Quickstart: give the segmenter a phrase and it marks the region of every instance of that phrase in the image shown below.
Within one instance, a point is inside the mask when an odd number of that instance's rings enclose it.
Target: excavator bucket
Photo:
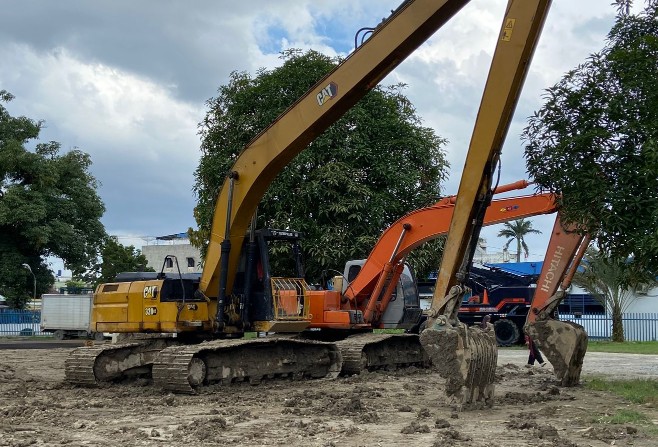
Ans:
[[[433,365],[446,380],[446,395],[461,409],[473,409],[493,405],[494,397],[494,380],[498,354],[493,325],[489,324],[483,329],[476,327],[468,327],[464,324],[454,327],[449,324],[444,324],[440,318],[434,326],[423,331],[420,335],[420,340]]]
[[[539,348],[553,366],[555,375],[560,381],[562,386],[568,387],[578,385],[585,355],[587,349],[588,337],[584,328],[576,323],[558,321],[549,319],[542,321],[537,321],[527,324],[525,330],[528,335]]]

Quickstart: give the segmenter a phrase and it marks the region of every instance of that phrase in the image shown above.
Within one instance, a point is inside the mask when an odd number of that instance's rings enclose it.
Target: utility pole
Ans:
[[[33,299],[32,303],[33,311],[33,320],[35,319],[36,315],[36,277],[30,266],[26,262],[21,265],[28,270],[33,277]]]

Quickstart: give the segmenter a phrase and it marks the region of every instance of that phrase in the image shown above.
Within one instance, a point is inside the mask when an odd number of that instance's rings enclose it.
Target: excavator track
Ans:
[[[414,366],[428,367],[430,363],[429,358],[422,347],[417,335],[411,334],[375,334],[370,333],[351,336],[336,343],[341,351],[343,359],[342,375],[358,374],[365,370],[371,370],[383,368]]]
[[[217,340],[194,345],[170,347],[160,352],[153,366],[152,374],[155,385],[175,393],[195,394],[198,387],[215,383],[224,384],[247,381],[255,385],[262,380],[281,377],[302,378],[336,378],[341,371],[342,359],[341,353],[336,344],[323,342],[280,337],[245,340]]]
[[[93,386],[103,382],[109,382],[136,375],[150,375],[150,370],[153,362],[161,350],[177,342],[175,338],[158,339],[154,338],[132,343],[100,346],[84,347],[78,348],[72,351],[65,361],[65,379],[70,383],[81,386]]]

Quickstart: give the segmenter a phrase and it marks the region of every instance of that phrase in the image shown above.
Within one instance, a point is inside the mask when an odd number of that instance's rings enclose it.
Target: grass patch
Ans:
[[[614,414],[602,416],[593,420],[594,422],[606,424],[634,424],[643,425],[651,423],[651,419],[646,415],[633,409],[618,409]]]
[[[606,392],[620,396],[635,404],[643,405],[654,408],[658,406],[658,381],[654,380],[643,380],[639,379],[627,380],[611,380],[595,377],[584,380],[584,386],[589,389]],[[658,428],[653,423],[652,419],[648,416],[640,411],[630,408],[621,408],[616,410],[611,414],[606,414],[592,418],[592,422],[604,424],[615,424],[619,425],[630,424],[644,426],[643,430],[650,436],[654,436],[658,435]]]
[[[400,334],[406,332],[402,329],[374,329],[373,332],[375,333],[394,334]]]
[[[631,380],[611,380],[596,377],[588,378],[584,383],[585,387],[593,390],[609,392],[617,395],[637,404],[648,404],[654,407],[658,407],[658,381],[654,380],[633,379]]]
[[[588,351],[593,352],[625,353],[658,355],[658,341],[642,342],[626,342],[620,343],[608,341],[594,341],[590,340],[588,343]]]

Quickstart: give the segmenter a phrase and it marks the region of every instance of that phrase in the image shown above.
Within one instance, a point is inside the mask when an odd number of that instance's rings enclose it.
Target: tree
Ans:
[[[147,266],[147,260],[140,250],[135,248],[133,245],[125,246],[119,243],[116,237],[111,236],[105,239],[103,247],[101,251],[101,260],[94,265],[88,272],[81,276],[84,280],[96,286],[103,283],[114,281],[117,274],[123,272],[155,272],[153,268]]]
[[[517,257],[516,262],[520,262],[520,257],[521,251],[523,248],[526,258],[529,253],[529,249],[525,241],[525,236],[532,233],[541,234],[539,230],[532,228],[532,222],[523,218],[510,222],[506,222],[503,224],[504,228],[499,231],[498,236],[508,238],[503,250],[507,250],[512,241],[516,240],[517,244]]]
[[[82,289],[88,289],[90,285],[85,281],[81,279],[72,279],[65,282],[66,289],[68,294],[77,294],[82,293]]]
[[[100,220],[105,208],[96,192],[97,182],[89,172],[91,160],[88,154],[75,149],[60,155],[60,144],[54,141],[36,144],[34,151],[27,150],[26,145],[38,138],[43,123],[24,117],[12,117],[1,103],[11,101],[14,97],[3,89],[0,93],[0,293],[6,296],[13,307],[22,308],[32,294],[33,278],[27,269],[21,268],[21,264],[27,263],[35,274],[38,295],[47,292],[55,281],[45,260],[49,256],[59,257],[72,269],[80,268],[91,263],[99,251],[105,232]]]
[[[557,201],[563,221],[575,224],[580,230],[590,232],[606,255],[617,259],[620,266],[629,267],[628,259],[641,268],[657,271],[658,265],[658,125],[658,4],[656,0],[647,1],[643,10],[635,15],[630,13],[630,1],[619,1],[615,23],[602,50],[590,56],[586,62],[569,72],[555,85],[546,91],[544,105],[529,120],[523,134],[526,141],[525,154],[528,171],[539,188],[558,194]]]
[[[385,88],[379,87],[370,92],[353,108],[315,140],[282,171],[271,185],[258,210],[258,224],[301,231],[306,235],[303,244],[308,276],[317,279],[325,269],[341,269],[346,260],[365,257],[373,247],[382,230],[408,211],[434,202],[440,192],[440,184],[446,177],[448,164],[442,147],[445,141],[428,128],[422,126],[413,106],[402,93],[402,85]],[[199,230],[190,232],[191,241],[205,253],[216,197],[226,175],[240,152],[248,142],[336,65],[337,61],[314,51],[291,50],[283,54],[284,65],[270,71],[260,70],[253,78],[246,73],[232,72],[229,83],[220,87],[217,96],[208,101],[208,112],[200,125],[202,156],[195,174],[195,189],[198,199],[195,215]]]
[[[628,307],[636,298],[636,291],[643,286],[652,287],[656,285],[655,275],[637,268],[637,265],[629,262],[622,261],[590,246],[578,271],[574,277],[573,283],[584,288],[595,296],[612,316],[612,341],[621,342],[625,340],[622,318],[623,314]]]

